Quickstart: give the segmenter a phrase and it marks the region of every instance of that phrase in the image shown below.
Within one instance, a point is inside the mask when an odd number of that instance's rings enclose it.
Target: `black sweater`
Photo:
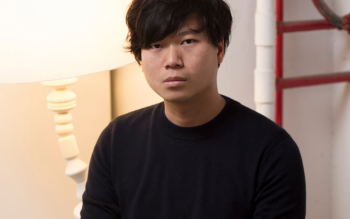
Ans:
[[[82,219],[109,219],[113,218],[134,219],[239,219],[247,218],[262,219],[298,219],[305,218],[306,197],[305,192],[305,179],[301,156],[298,147],[286,131],[265,117],[229,98],[225,97],[227,103],[223,110],[215,119],[201,126],[190,128],[181,128],[169,123],[162,113],[164,104],[162,103],[138,110],[116,118],[107,126],[98,139],[91,160],[86,188],[83,199]]]

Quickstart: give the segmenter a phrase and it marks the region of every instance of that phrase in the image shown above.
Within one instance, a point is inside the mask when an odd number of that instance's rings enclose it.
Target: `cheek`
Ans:
[[[149,86],[157,93],[157,83],[159,79],[158,78],[156,72],[157,74],[156,67],[156,63],[155,63],[153,58],[147,56],[143,56],[142,63],[141,68],[142,66],[142,71]]]
[[[150,73],[153,72],[152,69],[153,66],[154,68],[153,59],[154,58],[150,57],[150,56],[147,52],[143,52],[141,53],[142,57],[142,70],[147,80],[151,76]]]
[[[142,70],[145,74],[149,75],[150,74],[154,74],[155,71],[158,67],[159,69],[159,59],[156,55],[151,53],[152,52],[145,51],[141,53],[142,57]]]
[[[199,76],[201,77],[199,78],[214,76],[213,72],[217,72],[217,59],[215,53],[216,52],[211,49],[202,49],[204,50],[199,50],[196,54],[191,56],[190,58],[191,60],[191,64],[192,72]]]
[[[150,86],[152,85],[151,82],[155,80],[153,80],[154,75],[152,75],[152,71],[153,72],[151,68],[152,65],[150,65],[146,62],[143,62],[142,65],[142,70],[146,79],[146,80]]]

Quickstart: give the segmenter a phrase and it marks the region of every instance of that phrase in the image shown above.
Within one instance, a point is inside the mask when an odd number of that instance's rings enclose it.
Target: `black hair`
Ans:
[[[201,27],[198,29],[192,31],[199,33],[206,31],[209,41],[213,46],[218,46],[222,39],[224,40],[224,47],[225,51],[229,44],[231,32],[232,21],[232,17],[230,9],[227,3],[222,0],[133,0],[129,7],[126,17],[126,21],[129,31],[126,40],[129,45],[125,49],[134,55],[139,65],[141,64],[141,49],[149,47],[153,43],[163,40],[167,36],[180,30],[183,24],[188,17],[193,14],[197,14]]]

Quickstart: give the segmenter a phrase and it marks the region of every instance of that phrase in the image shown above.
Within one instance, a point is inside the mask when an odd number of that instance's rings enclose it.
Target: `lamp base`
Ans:
[[[76,106],[75,98],[76,100],[76,95],[65,87],[75,83],[77,80],[77,78],[71,78],[69,79],[58,80],[52,81],[42,82],[42,85],[50,87],[54,89],[47,97],[46,99],[48,103],[48,108],[53,111],[57,113],[54,118],[56,125],[56,132],[60,137],[58,141],[61,152],[63,158],[67,160],[67,166],[65,174],[73,179],[77,184],[77,199],[82,200],[82,195],[85,190],[86,172],[87,164],[79,159],[79,151],[77,143],[74,135],[72,134],[73,130],[72,119],[72,115],[68,112]],[[74,216],[78,219],[80,219],[80,212],[82,208],[82,201],[74,208]]]

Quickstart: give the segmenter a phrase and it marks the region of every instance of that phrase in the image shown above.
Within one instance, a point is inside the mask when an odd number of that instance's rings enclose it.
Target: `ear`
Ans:
[[[220,64],[224,61],[223,60],[225,53],[224,43],[224,39],[222,39],[219,43],[217,49],[217,56],[218,64]]]

